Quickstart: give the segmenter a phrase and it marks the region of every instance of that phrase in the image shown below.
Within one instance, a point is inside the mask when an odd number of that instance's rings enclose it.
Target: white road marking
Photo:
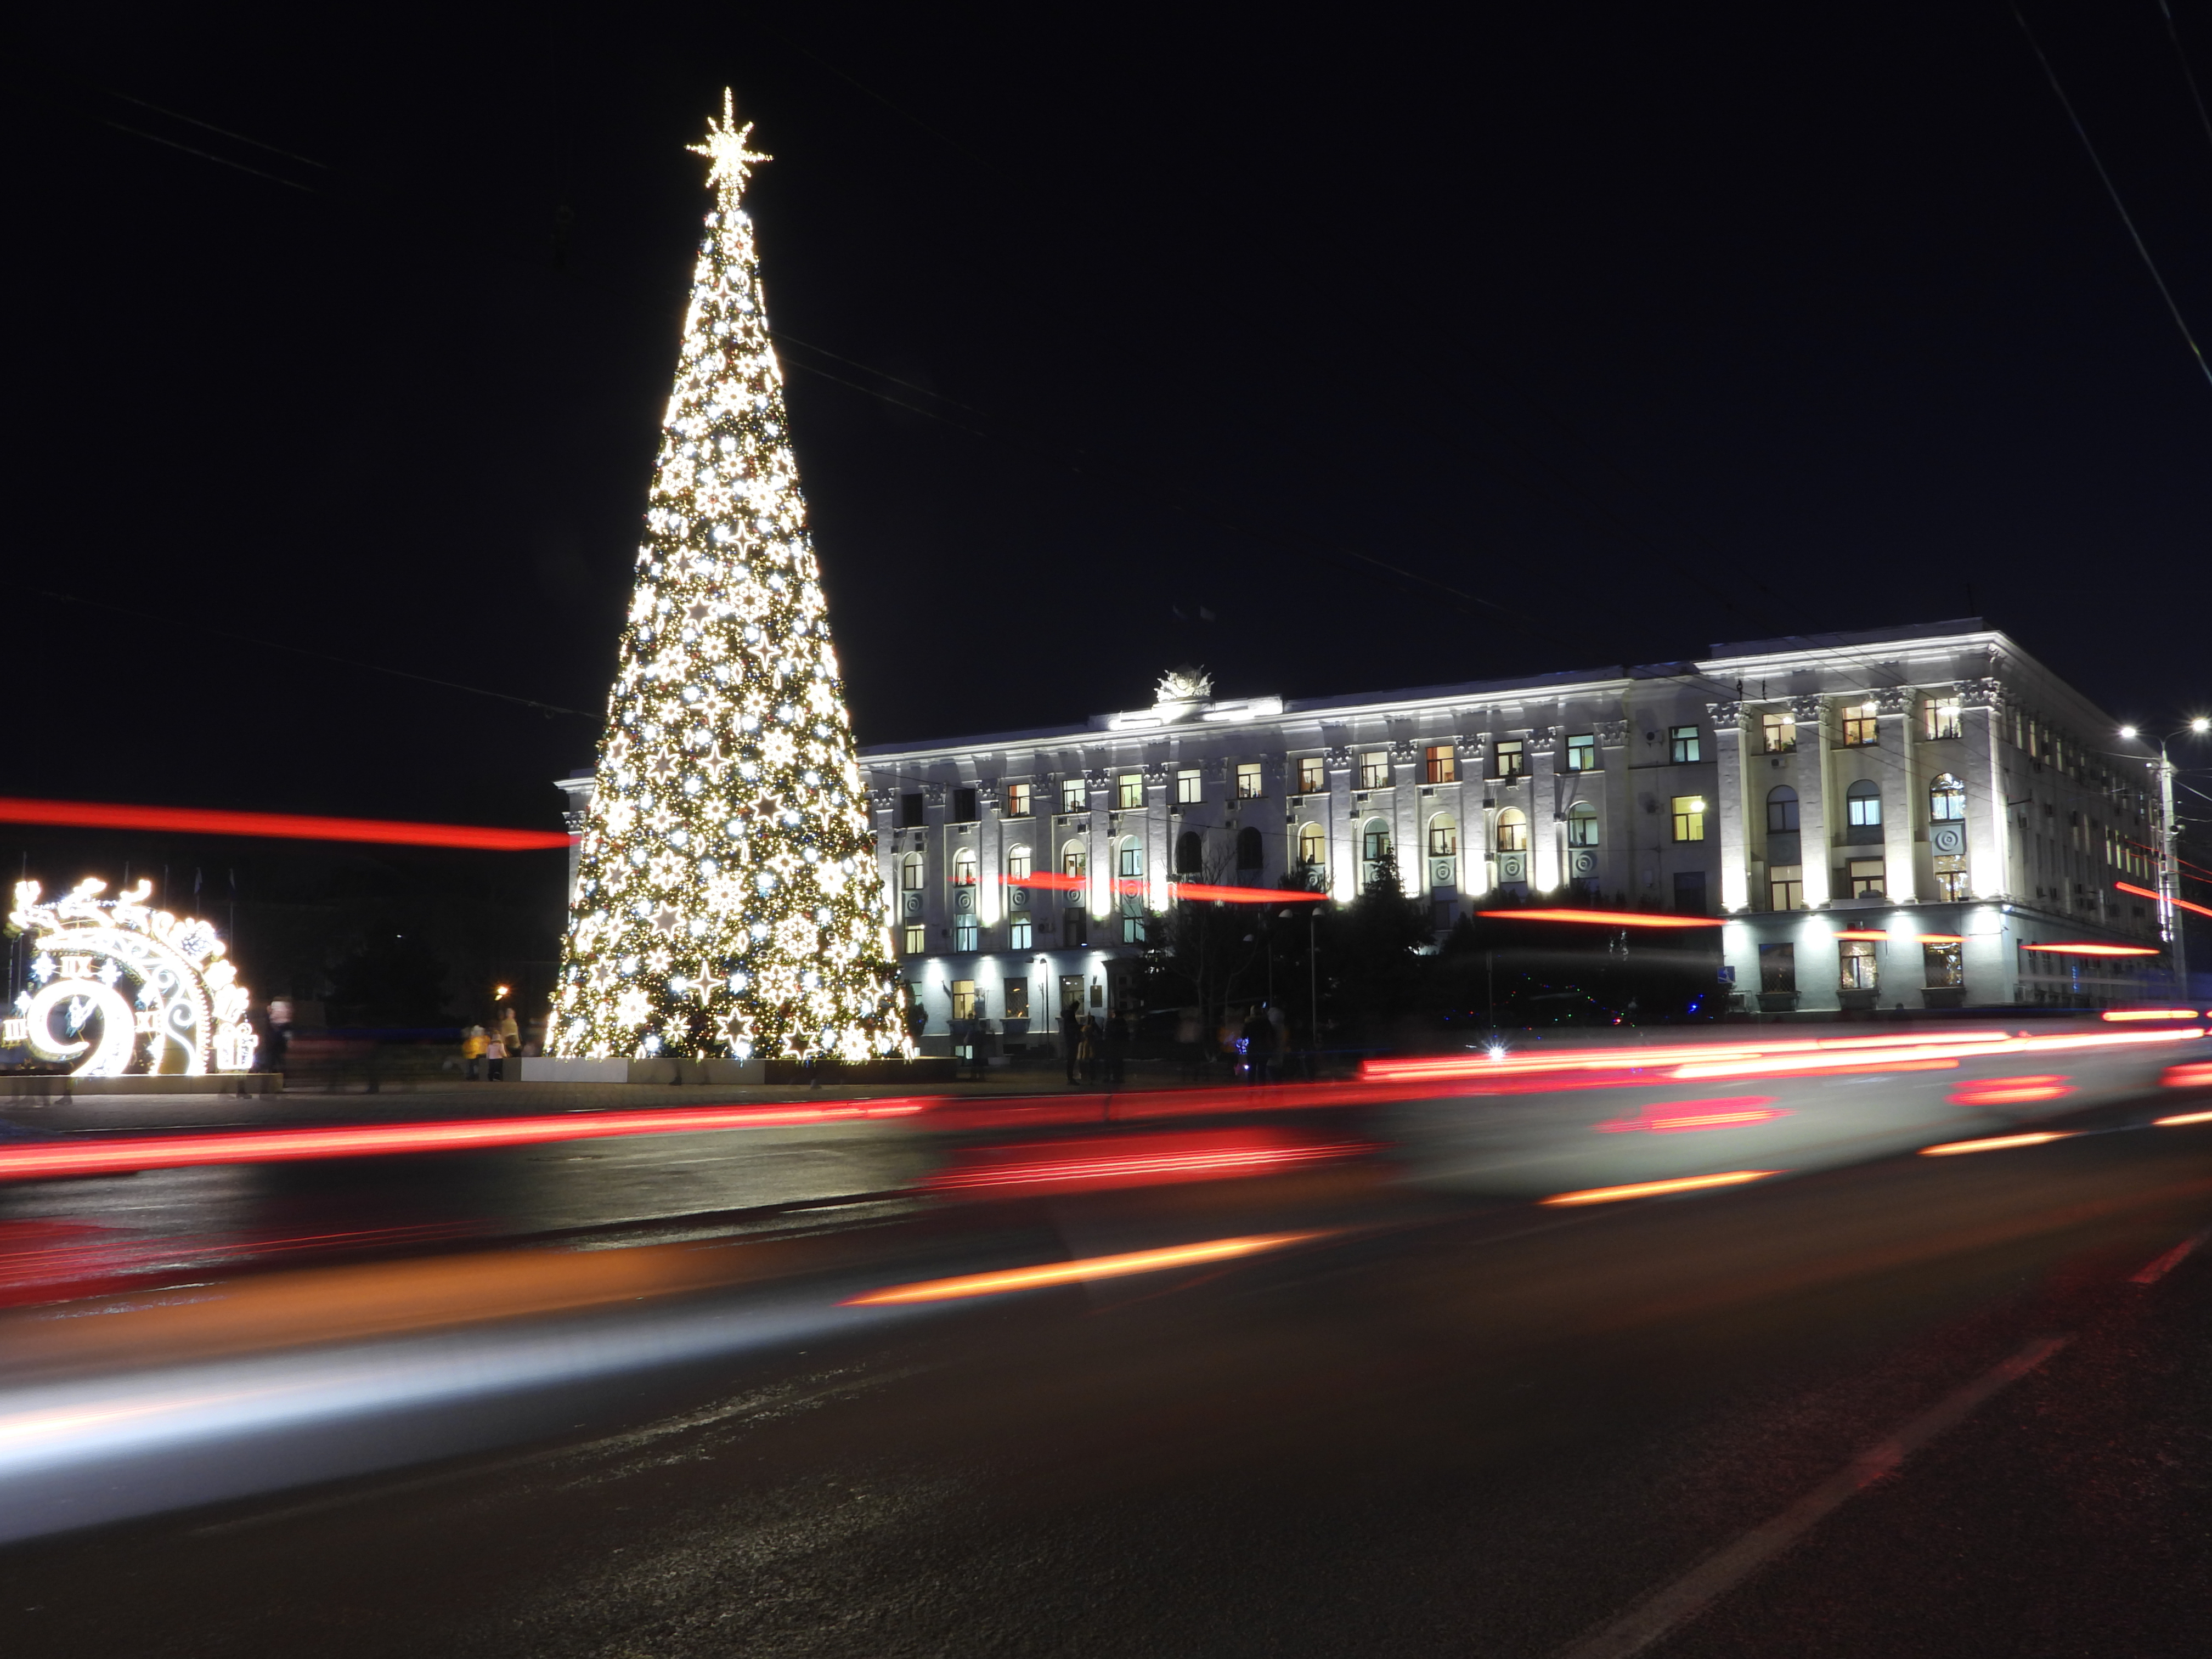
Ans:
[[[1893,1472],[1910,1456],[1962,1421],[1990,1397],[2038,1367],[2072,1340],[2059,1336],[2039,1339],[1856,1456],[1850,1463],[1772,1519],[1753,1528],[1626,1613],[1560,1650],[1556,1659],[1622,1659],[1643,1652],[1778,1558],[1820,1522],[1861,1492]]]
[[[2130,1278],[2129,1283],[2140,1285],[2147,1285],[2156,1282],[2193,1252],[2209,1237],[2212,1237],[2212,1229],[2185,1240],[2144,1266]]]

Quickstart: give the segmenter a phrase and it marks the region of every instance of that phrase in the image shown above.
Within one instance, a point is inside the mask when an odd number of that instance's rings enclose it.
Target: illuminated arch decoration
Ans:
[[[246,1018],[251,997],[225,956],[227,947],[210,922],[149,908],[149,881],[105,899],[106,882],[88,877],[66,896],[42,903],[39,882],[19,882],[9,920],[12,928],[32,935],[31,988],[21,994],[3,1024],[6,1042],[27,1044],[36,1059],[50,1063],[76,1062],[71,1075],[88,1078],[152,1073],[193,1076],[251,1071],[258,1041]]]

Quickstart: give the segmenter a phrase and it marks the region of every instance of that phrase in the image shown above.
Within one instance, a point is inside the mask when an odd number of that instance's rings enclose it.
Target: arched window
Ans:
[[[1525,813],[1517,808],[1505,808],[1498,813],[1496,828],[1497,850],[1500,853],[1520,853],[1528,851],[1528,830]]]
[[[1943,774],[1933,780],[1929,787],[1929,818],[1935,823],[1961,822],[1966,818],[1966,792],[1962,782],[1956,775]]]
[[[971,886],[976,884],[978,877],[978,860],[974,848],[962,847],[955,852],[951,864],[951,882],[956,886]]]
[[[1032,875],[1033,861],[1031,848],[1026,845],[1018,845],[1008,848],[1006,854],[1006,873],[1009,882],[1025,882]]]
[[[1769,792],[1766,800],[1766,824],[1769,834],[1795,833],[1800,830],[1800,807],[1798,796],[1794,788],[1785,785],[1776,787]]]
[[[1847,826],[1852,830],[1879,828],[1881,823],[1881,810],[1879,787],[1872,781],[1863,780],[1850,784],[1846,792]]]
[[[1567,845],[1571,848],[1595,848],[1600,844],[1600,821],[1595,809],[1587,802],[1577,802],[1570,807],[1566,819]]]
[[[924,884],[925,861],[921,854],[911,852],[902,859],[901,866],[901,886],[902,890],[911,892],[921,891]]]
[[[1123,878],[1141,878],[1145,872],[1143,843],[1138,837],[1127,837],[1118,847],[1117,875]]]
[[[1237,867],[1240,873],[1257,872],[1263,867],[1263,842],[1261,832],[1257,828],[1248,826],[1239,830],[1236,843],[1236,857]]]
[[[1065,878],[1083,878],[1087,873],[1087,854],[1081,842],[1071,840],[1064,844],[1061,852],[1061,875]],[[1070,903],[1079,902],[1071,897]]]
[[[1431,819],[1428,833],[1428,855],[1432,859],[1448,859],[1456,857],[1458,850],[1458,832],[1455,819],[1449,815],[1439,815]]]
[[[1144,890],[1145,859],[1143,841],[1133,836],[1121,841],[1116,849],[1117,888],[1121,941],[1126,944],[1142,944],[1146,938],[1146,896]]]
[[[1203,848],[1201,836],[1195,831],[1185,830],[1177,839],[1174,868],[1178,875],[1198,875],[1203,871]]]
[[[1381,874],[1386,863],[1395,864],[1390,834],[1386,822],[1380,818],[1371,818],[1364,825],[1361,842],[1362,854],[1361,883],[1363,889],[1372,885]]]
[[[1298,856],[1301,866],[1310,874],[1318,874],[1325,871],[1327,860],[1325,832],[1320,824],[1308,823],[1299,829],[1297,839]]]

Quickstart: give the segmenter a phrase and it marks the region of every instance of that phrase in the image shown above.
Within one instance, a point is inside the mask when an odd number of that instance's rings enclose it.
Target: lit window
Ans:
[[[1569,809],[1567,818],[1567,845],[1571,848],[1593,848],[1600,845],[1600,822],[1595,810],[1587,803],[1577,803]]]
[[[1845,939],[1838,941],[1839,963],[1839,988],[1845,990],[1873,991],[1878,988],[1877,941]]]
[[[1846,871],[1847,896],[1855,898],[1872,896],[1886,896],[1885,862],[1880,858],[1856,858],[1848,860]]]
[[[1325,793],[1327,789],[1325,763],[1322,757],[1308,757],[1299,761],[1299,790],[1301,793]]]
[[[964,847],[955,852],[951,864],[951,883],[957,886],[971,886],[976,884],[978,874],[978,861],[975,848]]]
[[[1705,838],[1707,803],[1702,796],[1683,796],[1672,799],[1673,839],[1677,842],[1702,842]]]
[[[958,980],[951,982],[951,1018],[959,1021],[979,1018],[975,987],[974,981]]]
[[[1433,858],[1455,858],[1457,852],[1457,831],[1455,823],[1447,820],[1440,820],[1431,825],[1429,833],[1429,855]]]
[[[1318,872],[1324,867],[1326,860],[1326,836],[1321,825],[1308,823],[1300,830],[1298,836],[1298,855],[1301,865],[1310,872]]]
[[[1361,754],[1358,763],[1358,787],[1370,790],[1387,787],[1391,783],[1390,766],[1387,751],[1370,751]]]
[[[1927,738],[1931,740],[1960,738],[1962,734],[1962,700],[1956,696],[1929,700],[1924,706],[1925,730]]]
[[[1948,901],[1965,901],[1972,896],[1968,882],[1967,860],[1964,854],[1936,854],[1934,859],[1934,876],[1938,898]]]
[[[1962,781],[1954,775],[1944,773],[1933,780],[1929,787],[1930,821],[1937,823],[1963,822],[1966,817],[1966,793]]]
[[[1522,739],[1500,740],[1496,745],[1493,776],[1499,780],[1510,780],[1522,775],[1525,769],[1525,753]]]
[[[1673,763],[1697,763],[1700,758],[1699,728],[1692,725],[1671,727],[1669,732],[1670,744],[1670,758]]]
[[[1118,851],[1118,874],[1124,878],[1141,877],[1144,872],[1143,848],[1139,843],[1130,842],[1121,845]]]
[[[1030,915],[1026,912],[1016,912],[1009,916],[1007,923],[1007,943],[1009,950],[1025,951],[1033,948],[1033,929]],[[1010,1006],[1008,1018],[1022,1017],[1014,1014]]]
[[[1394,862],[1394,851],[1389,829],[1379,820],[1370,820],[1364,828],[1362,842],[1362,888],[1371,887],[1382,875],[1387,866]]]
[[[1003,981],[1002,1006],[1004,1017],[1008,1019],[1026,1019],[1029,1016],[1029,984],[1026,977],[1007,977]],[[1027,924],[1025,919],[1023,925],[1025,930]]]
[[[1846,798],[1847,825],[1853,829],[1870,829],[1879,827],[1882,822],[1879,787],[1869,781],[1860,781],[1850,785]]]
[[[1065,877],[1081,878],[1087,874],[1087,855],[1085,850],[1078,845],[1072,844],[1063,849],[1061,874]]]
[[[1032,786],[1027,782],[1007,784],[1006,797],[1006,816],[1012,817],[1024,817],[1030,815],[1032,809]]]
[[[1923,945],[1926,986],[1931,989],[1963,986],[1963,945],[1956,943],[1929,943]]]
[[[1084,811],[1087,805],[1087,785],[1085,780],[1078,777],[1065,779],[1060,782],[1060,809],[1063,813]]]
[[[954,951],[961,952],[975,951],[980,948],[980,930],[977,920],[972,913],[956,915],[954,931]]]
[[[1507,808],[1498,813],[1496,827],[1497,850],[1500,853],[1522,853],[1528,851],[1528,830],[1525,815],[1518,808]]]
[[[1769,908],[1777,911],[1788,911],[1805,908],[1802,864],[1770,866],[1768,874]]]
[[[1259,798],[1263,793],[1261,763],[1238,763],[1236,769],[1236,797],[1239,799],[1250,799]]]
[[[1451,745],[1433,745],[1427,748],[1425,753],[1425,781],[1431,785],[1456,781],[1455,753]]]
[[[1186,805],[1198,803],[1203,799],[1203,782],[1201,771],[1197,768],[1178,769],[1176,775],[1176,802]]]
[[[1116,804],[1119,810],[1141,808],[1144,805],[1144,786],[1141,774],[1132,773],[1120,775],[1117,780]]]
[[[1598,769],[1595,739],[1594,734],[1570,735],[1567,739],[1565,755],[1567,770],[1571,772],[1586,772]]]
[[[927,928],[923,924],[906,924],[902,930],[902,953],[911,956],[922,954],[927,949]]]
[[[1845,707],[1842,711],[1842,743],[1844,746],[1869,746],[1876,744],[1878,737],[1877,705],[1870,702],[1863,704]]]
[[[921,854],[908,854],[902,861],[901,874],[901,884],[902,890],[912,892],[921,890],[924,884],[925,862]]]
[[[1765,753],[1775,754],[1793,752],[1796,746],[1796,715],[1790,712],[1771,712],[1762,715],[1762,727]]]
[[[1006,854],[1006,873],[1010,881],[1025,881],[1031,876],[1033,866],[1032,849],[1024,844],[1009,848]]]

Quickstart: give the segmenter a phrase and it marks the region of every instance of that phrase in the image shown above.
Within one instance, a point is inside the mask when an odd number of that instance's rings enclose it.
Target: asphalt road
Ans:
[[[973,1301],[610,1373],[544,1394],[477,1451],[14,1545],[0,1553],[0,1647],[11,1655],[877,1655],[880,1654],[2145,1655],[2201,1652],[2212,1577],[2212,1249],[2181,1250],[2212,1224],[2212,1127],[2096,1135],[1966,1158],[1895,1158],[1742,1188],[1562,1212],[1494,1199],[1406,1198],[1358,1170],[1006,1206],[949,1220],[903,1215],[772,1241],[784,1273],[886,1284],[958,1267],[1097,1256],[1173,1238],[1315,1231],[1327,1236],[1243,1259]],[[763,1281],[734,1273],[638,1306],[700,1322],[760,1305]],[[555,1316],[520,1278],[499,1290],[516,1341]]]

